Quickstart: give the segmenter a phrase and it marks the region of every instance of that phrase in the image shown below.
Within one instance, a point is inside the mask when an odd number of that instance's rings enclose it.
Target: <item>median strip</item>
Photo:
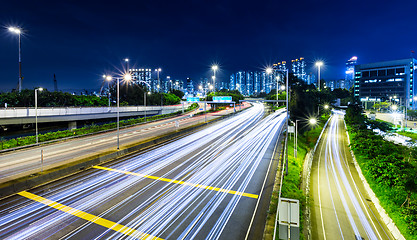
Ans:
[[[61,211],[72,215],[91,222],[96,224],[121,233],[127,235],[140,239],[145,239],[162,240],[164,239],[156,237],[145,233],[140,232],[132,228],[127,227],[119,224],[112,221],[108,220],[102,218],[73,208],[59,203],[45,198],[28,192],[27,191],[23,191],[18,193],[19,195],[46,205]]]
[[[204,189],[221,192],[232,194],[239,195],[246,197],[257,199],[259,195],[247,193],[235,191],[233,190],[224,189],[216,187],[209,186],[198,184],[176,180],[165,178],[153,176],[137,173],[120,170],[98,166],[94,166],[93,168],[110,171],[126,174],[131,175],[139,176],[145,178],[161,181],[172,183],[185,185]]]

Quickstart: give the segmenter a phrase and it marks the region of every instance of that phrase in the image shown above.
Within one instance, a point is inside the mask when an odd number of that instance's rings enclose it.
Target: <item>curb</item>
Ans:
[[[357,161],[355,156],[353,152],[349,146],[349,149],[351,154],[353,158],[355,167],[361,180],[364,185],[366,191],[382,219],[387,226],[390,231],[395,239],[400,240],[405,240],[404,236],[401,233],[393,221],[388,215],[385,210],[380,204],[379,200],[367,182]],[[345,127],[349,145],[350,144],[350,137],[347,131],[347,128],[345,120],[343,120],[344,122]]]

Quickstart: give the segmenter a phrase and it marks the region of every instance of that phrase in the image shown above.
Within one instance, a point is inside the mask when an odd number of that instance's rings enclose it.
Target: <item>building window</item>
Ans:
[[[362,77],[369,77],[370,76],[370,72],[368,71],[363,71],[362,73]]]
[[[396,75],[401,75],[405,74],[405,68],[403,67],[399,68],[396,68]]]
[[[386,76],[386,70],[385,69],[383,70],[378,70],[378,76]]]
[[[387,69],[387,73],[388,77],[390,75],[395,75],[395,69]]]
[[[373,77],[377,76],[377,71],[375,70],[371,71],[370,72],[370,76]]]

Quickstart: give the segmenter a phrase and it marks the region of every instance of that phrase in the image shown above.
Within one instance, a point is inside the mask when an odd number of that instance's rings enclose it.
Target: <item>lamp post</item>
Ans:
[[[270,67],[267,67],[265,71],[268,76],[269,78],[269,76],[273,71],[274,70]],[[277,97],[277,101],[278,99],[278,79],[277,81],[276,91]]]
[[[295,133],[296,131],[295,138],[296,143],[295,146],[295,158],[297,158],[298,148],[298,121],[301,121],[297,119],[295,123]]]
[[[160,82],[159,73],[161,72],[161,68],[156,69],[154,70],[157,71],[157,83],[158,93],[160,94],[161,102],[161,108],[162,106],[162,95],[160,93],[160,84],[161,86]],[[161,112],[162,114],[162,111]]]
[[[119,89],[120,81],[120,77],[118,77],[116,78],[117,82],[117,148],[119,151],[120,147],[120,108],[120,93]],[[130,74],[125,74],[123,77],[125,81],[129,82],[132,78]],[[113,78],[110,76],[106,76],[106,80],[111,81]]]
[[[213,73],[213,77],[212,75],[214,89],[216,89],[215,86],[216,72],[218,70],[218,66],[217,65],[213,65],[212,67]]]
[[[285,70],[286,74],[286,139],[288,139],[288,133],[289,115],[289,91],[288,80],[289,82],[288,75],[288,69]],[[288,161],[288,147],[286,147],[286,175],[288,175],[288,166],[289,168]]]
[[[103,75],[103,79],[104,78],[107,80],[108,84],[108,104],[109,108],[111,104],[110,101],[110,94],[111,96],[110,89],[110,85],[109,87],[110,83],[111,79],[112,81],[112,77],[107,75]]]
[[[286,93],[286,139],[288,139],[288,133],[289,115],[289,91],[288,80],[289,82],[288,73],[288,69],[277,70],[286,73],[286,87],[285,85]],[[288,148],[286,145],[286,175],[288,175]],[[272,68],[268,67],[266,70],[266,73],[272,73]],[[276,85],[277,91],[277,102],[278,100],[278,80],[277,83],[277,87]],[[288,140],[286,140],[286,144],[288,144]]]
[[[318,68],[318,90],[320,90],[320,70],[322,65],[323,67],[323,62],[321,61],[316,62],[315,64]]]
[[[37,114],[38,116],[37,111],[37,94],[38,90],[41,91],[44,89],[42,88],[38,88],[36,89],[35,90],[35,123],[36,139],[36,143],[38,143],[38,127]]]
[[[19,74],[18,87],[18,91],[21,92],[22,86],[22,79],[21,60],[21,36],[22,30],[20,28],[16,27],[9,27],[8,30],[13,33],[18,34],[19,53]]]

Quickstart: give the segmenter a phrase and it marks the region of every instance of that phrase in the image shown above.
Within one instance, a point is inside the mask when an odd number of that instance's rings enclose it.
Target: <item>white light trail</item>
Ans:
[[[48,192],[38,194],[46,198],[86,212],[93,212],[106,204],[112,205],[96,216],[104,218],[126,207],[140,197],[142,201],[136,203],[134,208],[129,210],[117,223],[154,236],[179,236],[185,239],[191,239],[197,236],[215,212],[221,212],[206,239],[218,239],[243,196],[204,189],[181,184],[163,182],[121,173],[98,170],[87,176],[81,177],[75,181],[62,184]],[[245,192],[256,172],[269,146],[273,145],[283,127],[285,118],[281,111],[263,118],[264,108],[262,104],[255,104],[252,108],[234,117],[230,118],[190,135],[112,165],[111,168],[131,172],[185,181],[198,184]],[[16,206],[0,211],[0,238],[7,235],[9,239],[40,238],[47,238],[65,228],[78,218],[63,212],[54,210],[40,203],[25,201],[24,205]],[[97,239],[102,237],[119,239],[132,237],[110,230],[98,234]],[[65,238],[75,237],[94,223],[87,222],[68,234]],[[120,201],[114,202],[118,197],[136,186],[143,186]]]

